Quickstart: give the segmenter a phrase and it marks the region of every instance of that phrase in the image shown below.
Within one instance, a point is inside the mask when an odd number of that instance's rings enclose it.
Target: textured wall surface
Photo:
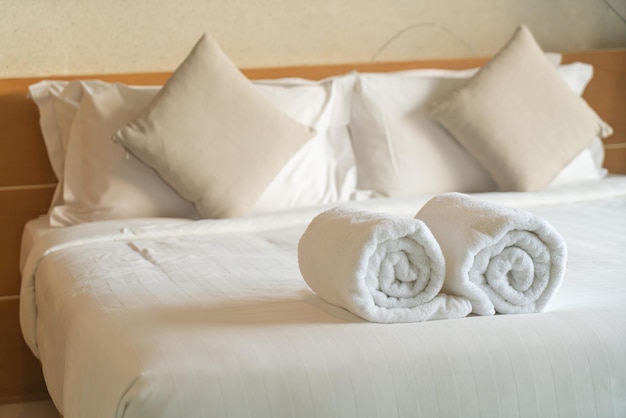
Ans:
[[[0,77],[173,70],[203,32],[210,32],[239,67],[254,67],[384,60],[490,55],[503,44],[518,24],[526,23],[546,50],[572,51],[626,46],[626,0],[278,0],[187,0],[173,1],[151,0],[0,0]]]

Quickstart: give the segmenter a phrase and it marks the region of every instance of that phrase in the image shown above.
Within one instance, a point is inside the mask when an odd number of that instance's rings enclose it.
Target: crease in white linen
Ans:
[[[178,236],[238,233],[253,230],[284,228],[295,225],[302,225],[303,230],[311,219],[323,210],[331,209],[331,204],[307,208],[303,208],[245,218],[193,221],[186,219],[158,218],[144,218],[109,220],[59,228],[51,228],[34,242],[23,242],[21,261],[22,280],[20,295],[20,326],[25,340],[35,356],[39,356],[37,344],[37,308],[35,300],[35,275],[40,261],[48,255],[66,248],[80,246],[94,242]],[[577,202],[592,201],[626,195],[626,175],[610,175],[599,181],[594,181],[573,185],[555,187],[542,192],[498,192],[477,194],[480,198],[503,205],[530,208],[547,207]],[[352,201],[341,204],[358,207],[363,210],[388,212],[400,216],[413,216],[415,209],[424,205],[431,196],[413,196],[414,197],[368,199],[361,201]]]
[[[470,303],[464,298],[441,294],[445,271],[445,263],[439,246],[428,229],[420,220],[396,217],[386,214],[339,207],[323,212],[311,221],[298,243],[298,260],[301,273],[305,281],[318,296],[331,304],[342,307],[368,321],[383,323],[410,322],[465,317],[470,311]]]
[[[441,247],[446,263],[446,277],[442,288],[444,292],[468,298],[472,304],[472,313],[480,315],[527,313],[535,313],[544,311],[550,300],[558,290],[564,277],[567,257],[567,246],[561,235],[550,223],[528,211],[496,204],[460,193],[446,193],[430,199],[415,216],[428,226]]]

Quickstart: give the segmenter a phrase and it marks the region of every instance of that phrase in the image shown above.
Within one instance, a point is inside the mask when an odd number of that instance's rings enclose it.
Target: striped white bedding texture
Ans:
[[[39,233],[33,225],[25,230],[25,250],[21,304],[21,324],[27,343],[41,360],[52,400],[65,418],[208,417],[571,417],[617,417],[626,415],[626,177],[616,176],[593,182],[535,193],[487,193],[479,197],[498,203],[526,209],[548,220],[566,240],[569,255],[563,284],[542,314],[478,316],[413,323],[373,324],[321,300],[305,283],[298,269],[297,242],[310,221],[328,206],[239,219],[193,221],[170,219],[144,219],[96,222]],[[431,196],[417,198],[375,199],[348,204],[359,208],[412,217]]]

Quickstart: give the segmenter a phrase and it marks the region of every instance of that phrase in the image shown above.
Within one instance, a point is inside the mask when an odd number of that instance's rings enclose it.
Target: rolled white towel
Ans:
[[[335,208],[322,213],[312,220],[300,240],[298,248],[298,258],[300,270],[305,281],[318,296],[331,304],[342,307],[369,321],[382,323],[405,322],[416,322],[428,320],[464,317],[471,311],[471,305],[467,299],[440,294],[444,279],[445,265],[440,248],[430,232],[420,220],[392,217],[386,214],[366,212],[348,208]]]
[[[466,297],[472,302],[472,312],[481,315],[492,315],[496,313],[530,313],[543,311],[560,286],[564,275],[567,256],[567,247],[561,235],[545,220],[527,211],[498,205],[459,193],[447,193],[431,199],[417,214],[416,218],[424,221],[438,241],[446,260],[446,275],[443,292]]]

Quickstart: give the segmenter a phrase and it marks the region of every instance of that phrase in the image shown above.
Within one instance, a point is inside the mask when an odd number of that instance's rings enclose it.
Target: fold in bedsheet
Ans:
[[[426,223],[441,246],[447,265],[445,282],[443,286],[444,292],[466,297],[472,302],[472,313],[483,315],[542,312],[559,287],[565,272],[567,248],[562,236],[545,220],[529,212],[491,203],[461,193],[447,193],[431,199],[415,216]]]
[[[342,307],[369,321],[382,323],[409,322],[463,317],[469,314],[471,307],[467,299],[440,294],[445,272],[445,263],[439,246],[424,223],[415,219],[394,217],[390,215],[347,208],[334,208],[320,214],[311,222],[300,240],[298,247],[299,268],[306,282],[316,294],[329,303]]]

